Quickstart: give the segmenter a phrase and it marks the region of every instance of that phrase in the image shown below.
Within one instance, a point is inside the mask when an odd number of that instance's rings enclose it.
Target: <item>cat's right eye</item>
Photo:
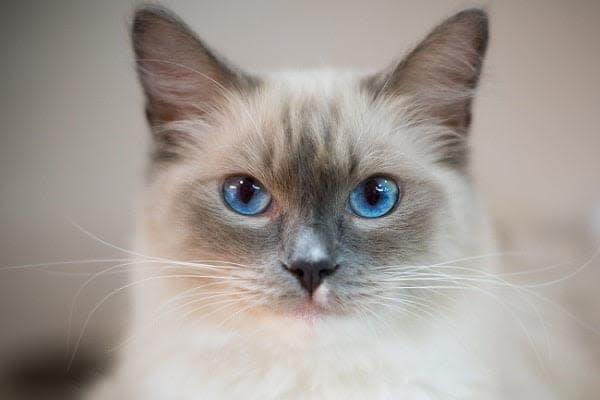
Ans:
[[[271,197],[262,184],[255,179],[249,176],[231,176],[224,181],[223,188],[223,197],[227,205],[236,212],[243,215],[256,215],[265,211],[271,203]]]

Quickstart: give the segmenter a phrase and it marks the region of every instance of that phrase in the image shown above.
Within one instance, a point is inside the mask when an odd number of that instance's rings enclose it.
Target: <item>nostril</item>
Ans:
[[[319,276],[322,281],[325,277],[327,277],[331,275],[338,269],[339,265],[336,265],[332,268],[328,268],[319,270]]]
[[[313,262],[300,259],[295,261],[288,265],[282,262],[282,267],[297,278],[301,286],[305,288],[310,294],[321,284],[324,279],[332,274],[337,270],[338,266],[326,261]]]
[[[302,268],[298,268],[293,266],[288,266],[287,264],[283,263],[281,263],[282,266],[284,270],[286,270],[291,273],[295,276],[300,279],[302,279],[304,275],[304,271]]]

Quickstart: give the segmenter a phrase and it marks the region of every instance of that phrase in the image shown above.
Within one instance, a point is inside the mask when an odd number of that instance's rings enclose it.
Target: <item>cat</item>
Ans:
[[[136,11],[131,32],[139,77],[146,99],[146,114],[152,134],[152,151],[138,217],[135,259],[141,263],[132,276],[134,310],[127,342],[114,372],[89,393],[89,399],[375,399],[541,399],[566,398],[549,383],[556,375],[540,373],[543,356],[532,350],[538,334],[530,329],[521,330],[493,293],[479,286],[497,276],[494,231],[475,189],[469,166],[471,112],[488,42],[488,16],[482,9],[467,9],[438,24],[403,60],[375,74],[326,70],[258,76],[239,70],[207,47],[179,18],[160,6],[143,6]]]

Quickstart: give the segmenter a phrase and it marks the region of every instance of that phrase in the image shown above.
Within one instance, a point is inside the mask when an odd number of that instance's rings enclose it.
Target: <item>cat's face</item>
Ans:
[[[159,9],[139,11],[134,27],[134,41],[141,79],[148,99],[148,115],[156,140],[142,216],[142,241],[146,254],[193,263],[185,267],[191,276],[176,282],[165,280],[169,296],[196,291],[239,312],[255,315],[342,315],[367,312],[390,299],[429,295],[409,287],[423,286],[421,266],[465,255],[472,241],[473,225],[471,188],[466,173],[466,134],[470,121],[470,100],[477,81],[486,40],[486,16],[477,10],[459,14],[439,27],[397,67],[372,76],[326,72],[295,74],[256,78],[241,74],[214,56],[182,24]]]

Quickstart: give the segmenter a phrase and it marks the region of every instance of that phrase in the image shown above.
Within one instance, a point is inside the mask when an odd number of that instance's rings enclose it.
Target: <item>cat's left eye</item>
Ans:
[[[359,183],[352,191],[349,198],[349,205],[351,209],[356,215],[366,218],[376,218],[381,217],[389,213],[398,202],[400,195],[400,190],[397,184],[391,179],[383,177],[374,176],[366,179]]]
[[[223,197],[228,206],[235,211],[244,215],[255,215],[264,212],[268,207],[271,201],[271,197],[262,184],[255,179],[249,176],[233,176],[226,179],[223,186]]]

